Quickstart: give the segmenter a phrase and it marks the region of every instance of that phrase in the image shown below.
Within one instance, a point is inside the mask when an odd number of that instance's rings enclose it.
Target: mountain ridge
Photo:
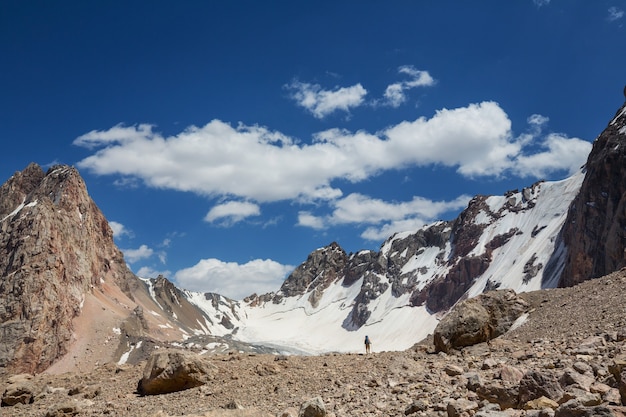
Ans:
[[[625,158],[626,106],[622,107],[596,141],[585,168],[561,181],[541,182],[497,196],[475,196],[455,220],[436,222],[413,231],[398,233],[386,240],[378,251],[367,250],[348,254],[335,242],[314,251],[290,275],[276,292],[250,296],[239,302],[217,294],[202,294],[179,289],[164,277],[140,279],[129,270],[113,240],[111,227],[88,194],[86,186],[75,167],[54,166],[45,173],[35,163],[13,176],[0,189],[0,272],[0,305],[1,331],[0,368],[13,372],[36,372],[66,369],[80,357],[87,368],[101,362],[140,362],[156,346],[179,346],[209,351],[235,349],[254,351],[303,353],[348,352],[359,351],[363,335],[370,335],[378,350],[403,350],[432,333],[440,317],[459,301],[499,287],[524,292],[573,284],[625,266],[624,251]]]

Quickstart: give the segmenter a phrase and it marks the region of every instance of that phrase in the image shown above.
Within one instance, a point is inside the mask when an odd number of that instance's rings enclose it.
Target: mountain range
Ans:
[[[512,289],[517,292],[571,286],[626,267],[626,108],[624,104],[595,141],[587,162],[578,172],[561,181],[543,181],[496,196],[475,196],[455,220],[438,222],[389,237],[378,251],[345,252],[336,241],[312,251],[275,292],[233,300],[218,294],[191,292],[177,287],[165,277],[139,278],[130,271],[114,242],[112,228],[90,196],[79,172],[71,166],[56,165],[45,172],[34,162],[0,186],[0,373],[60,371],[70,368],[91,369],[100,363],[136,363],[146,358],[156,346],[177,346],[204,352],[244,351],[311,354],[360,351],[365,334],[372,339],[374,351],[405,350],[431,334],[439,321],[457,302],[494,289]]]

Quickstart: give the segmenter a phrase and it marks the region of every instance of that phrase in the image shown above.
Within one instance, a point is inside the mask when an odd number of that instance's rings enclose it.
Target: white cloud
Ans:
[[[370,240],[377,240],[384,239],[396,232],[416,229],[439,218],[444,214],[450,211],[457,211],[467,206],[471,197],[467,195],[462,195],[451,201],[434,201],[420,197],[414,197],[411,201],[401,202],[387,202],[357,193],[353,193],[333,203],[333,212],[327,216],[316,216],[309,212],[300,212],[299,217],[299,225],[318,229],[322,229],[337,225],[352,224],[370,225],[360,237]]]
[[[533,114],[527,118],[527,123],[532,127],[542,128],[544,126],[549,122],[549,118],[541,115],[539,114]]]
[[[157,254],[156,255],[159,259],[162,264],[166,264],[167,260],[167,252],[163,251],[159,251],[155,253]]]
[[[377,226],[373,226],[367,227],[361,236],[364,239],[372,241],[381,241],[386,239],[398,232],[403,232],[411,230],[416,230],[428,223],[419,218],[406,218],[408,219],[397,220]]]
[[[128,236],[132,237],[133,233],[129,230],[122,224],[118,222],[114,221],[109,221],[109,225],[111,228],[113,232],[113,234],[115,238],[119,238],[123,236]]]
[[[618,7],[613,6],[608,9],[608,15],[607,19],[610,21],[615,21],[620,19],[624,17],[624,12],[623,10],[618,8]]]
[[[319,230],[326,228],[326,225],[323,218],[314,215],[307,211],[302,211],[298,213],[298,221],[297,225],[307,227],[314,229]]]
[[[399,73],[408,75],[412,78],[408,80],[392,84],[387,87],[384,94],[384,100],[382,104],[394,107],[398,107],[406,101],[406,91],[413,88],[423,86],[431,86],[435,84],[435,81],[427,71],[416,70],[413,66],[401,66],[398,70]]]
[[[343,191],[331,185],[334,181],[360,182],[389,170],[436,165],[455,168],[460,175],[467,177],[497,177],[511,173],[529,175],[559,171],[584,164],[590,145],[579,139],[562,136],[545,142],[540,136],[541,128],[548,120],[542,115],[532,115],[529,119],[529,133],[515,137],[511,129],[511,120],[496,102],[483,102],[458,108],[438,110],[430,119],[422,117],[412,121],[404,121],[375,133],[332,129],[316,133],[311,144],[300,144],[283,134],[259,126],[231,125],[215,119],[202,127],[189,127],[177,135],[166,137],[154,132],[152,127],[113,127],[114,133],[93,131],[76,139],[75,144],[83,144],[88,136],[90,146],[102,146],[98,151],[78,163],[78,167],[99,175],[117,174],[127,178],[137,178],[150,187],[186,191],[217,198],[242,198],[246,203],[226,203],[214,207],[208,216],[208,220],[226,219],[237,221],[257,213],[259,203],[289,200],[304,202],[334,201],[343,195]],[[557,159],[566,155],[567,159],[543,165],[541,169],[529,169],[529,163]],[[299,222],[317,224],[314,218],[303,215]],[[532,158],[536,145],[544,145],[537,157]]]
[[[154,254],[154,250],[148,247],[147,245],[143,244],[139,248],[135,249],[121,249],[124,255],[126,261],[131,264],[140,260],[150,258]]]
[[[523,178],[527,177],[544,178],[554,171],[565,171],[569,174],[576,172],[584,163],[592,147],[591,143],[578,138],[572,138],[560,133],[554,133],[544,134],[543,131],[547,126],[549,118],[538,114],[533,114],[527,120],[529,126],[528,131],[518,137],[518,143],[528,147],[534,146],[531,151],[524,152],[524,148],[516,158],[511,171],[516,175]],[[534,150],[538,147],[539,151]]]
[[[167,270],[157,270],[150,267],[144,266],[139,269],[136,273],[137,276],[143,278],[156,278],[160,275],[161,275],[167,278],[172,276],[171,275],[171,271]]]
[[[533,0],[533,2],[536,6],[540,8],[540,7],[545,6],[550,4],[551,0]]]
[[[240,264],[233,262],[226,262],[216,259],[203,259],[193,266],[176,272],[174,278],[181,287],[191,291],[219,293],[228,297],[240,300],[251,294],[250,290],[259,294],[275,291],[289,274],[293,271],[294,267],[289,265],[283,265],[274,261],[257,259],[244,264]]]
[[[412,165],[422,166],[436,164],[457,168],[458,173],[468,177],[481,176],[498,176],[510,167],[512,160],[521,148],[511,137],[511,123],[505,112],[495,102],[484,102],[450,110],[446,109],[440,110],[430,119],[421,118],[411,122],[403,122],[386,130],[383,135],[387,137],[388,146],[384,147],[385,157],[391,158],[395,166]]]
[[[129,143],[147,137],[151,137],[152,133],[152,126],[148,124],[140,124],[136,126],[131,130],[121,124],[119,124],[105,131],[92,131],[77,138],[73,143],[76,145],[91,149],[105,145],[108,143]]]
[[[257,216],[261,213],[260,208],[257,204],[246,202],[231,201],[214,206],[207,214],[205,217],[205,221],[210,222],[221,221],[226,225],[231,225],[251,216]]]
[[[305,108],[317,118],[321,119],[338,110],[349,112],[350,108],[359,107],[364,101],[364,97],[368,93],[360,83],[350,87],[337,87],[333,90],[324,90],[320,85],[294,81],[284,87],[292,91],[291,98],[295,100],[298,105]]]
[[[584,164],[585,160],[580,158],[583,155],[588,155],[591,150],[592,144],[581,139],[575,138],[570,138],[562,134],[554,133],[547,135],[541,144],[543,151],[525,156],[518,156],[514,171],[517,176],[524,177],[544,178],[552,172],[564,170],[571,174],[575,172]]]
[[[464,195],[452,201],[447,202],[443,201],[434,201],[420,197],[415,197],[411,200],[406,202],[387,202],[379,199],[375,199],[358,193],[353,193],[335,203],[335,208],[329,223],[334,224],[361,223],[378,223],[391,220],[394,221],[401,221],[411,217],[418,216],[425,220],[431,220],[450,210],[457,210],[466,206],[471,197]]]

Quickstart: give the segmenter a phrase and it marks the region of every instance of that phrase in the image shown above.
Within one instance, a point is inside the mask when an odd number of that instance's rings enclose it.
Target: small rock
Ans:
[[[79,415],[80,411],[77,404],[70,402],[65,403],[53,406],[46,412],[45,417],[67,417]]]
[[[278,416],[281,417],[298,417],[298,412],[294,407],[290,407],[286,409]]]
[[[463,374],[464,371],[462,367],[455,365],[451,364],[449,364],[445,366],[444,371],[447,375],[452,376],[457,376]]]
[[[419,412],[427,411],[428,405],[425,401],[421,400],[416,400],[418,401],[415,401],[411,404],[405,409],[404,413],[406,416]]]
[[[449,417],[461,417],[468,416],[474,413],[478,408],[478,403],[461,398],[457,400],[450,401],[447,406],[447,412]]]
[[[229,402],[224,406],[225,409],[234,410],[243,410],[245,407],[242,405],[236,400],[233,400]]]
[[[541,410],[547,408],[554,409],[558,408],[559,404],[555,401],[543,396],[540,397],[532,400],[525,403],[523,407],[526,410]]]
[[[503,364],[500,368],[500,378],[503,382],[517,384],[520,382],[524,375],[522,371],[517,368],[507,364]]]
[[[323,401],[320,397],[316,397],[309,400],[302,404],[299,412],[298,417],[326,417],[327,413]]]

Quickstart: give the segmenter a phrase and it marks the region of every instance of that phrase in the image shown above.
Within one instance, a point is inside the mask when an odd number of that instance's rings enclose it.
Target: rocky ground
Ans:
[[[483,343],[447,354],[435,353],[431,343],[425,341],[404,352],[377,352],[374,345],[372,354],[329,354],[321,356],[282,356],[233,352],[206,357],[216,371],[204,385],[175,393],[143,396],[136,392],[145,365],[101,365],[91,372],[66,372],[58,374],[20,375],[0,380],[0,388],[5,403],[0,409],[0,416],[205,416],[416,416],[467,416],[490,417],[519,416],[626,416],[621,404],[626,395],[626,308],[623,295],[626,284],[626,270],[584,283],[574,288],[546,290],[522,295],[532,308],[526,323],[487,344]],[[310,399],[318,399],[317,407],[302,407]],[[5,404],[30,395],[27,403]]]

